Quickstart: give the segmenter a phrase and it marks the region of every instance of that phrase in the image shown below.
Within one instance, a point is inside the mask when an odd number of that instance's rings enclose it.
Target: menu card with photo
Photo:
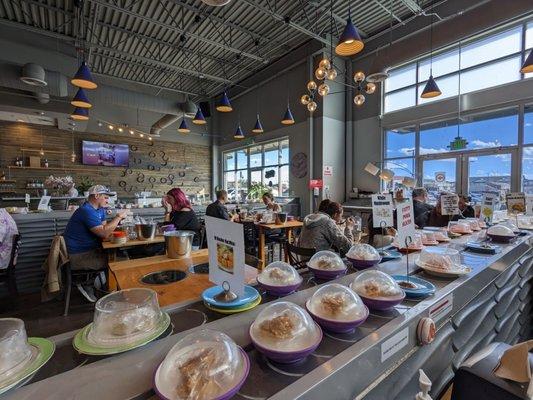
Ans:
[[[398,242],[401,247],[406,247],[406,239],[410,236],[412,241],[414,239],[415,229],[414,219],[413,202],[412,198],[408,198],[402,202],[397,202],[397,216],[398,224],[397,228],[398,232],[397,237]]]
[[[494,212],[498,207],[499,199],[499,194],[494,192],[484,192],[483,195],[481,205],[480,216],[479,218],[487,223],[492,223]]]
[[[459,199],[459,198],[457,194],[446,194],[441,196],[441,214],[444,215],[456,215],[460,214],[459,205],[458,207]]]
[[[383,222],[384,222],[385,227],[394,227],[393,210],[393,203],[391,194],[372,194],[372,207],[373,227],[377,228],[381,227]]]
[[[525,195],[523,192],[518,192],[514,193],[508,193],[506,197],[507,209],[509,214],[521,214],[526,212],[526,208]]]
[[[224,281],[228,282],[233,292],[239,296],[244,295],[245,268],[244,235],[243,230],[244,225],[221,219],[206,216],[205,218],[209,260],[209,281],[221,286]]]

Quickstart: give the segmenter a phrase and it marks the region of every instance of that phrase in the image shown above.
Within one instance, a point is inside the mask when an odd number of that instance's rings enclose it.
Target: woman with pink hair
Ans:
[[[190,202],[184,192],[179,188],[173,188],[163,197],[162,204],[165,209],[165,221],[173,224],[177,230],[187,230],[195,232],[195,239],[196,239],[200,230],[200,224]]]

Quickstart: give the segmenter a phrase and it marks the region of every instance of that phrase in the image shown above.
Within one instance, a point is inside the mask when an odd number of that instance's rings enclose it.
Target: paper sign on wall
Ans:
[[[413,240],[415,232],[414,216],[413,207],[413,203],[412,198],[408,198],[402,202],[397,202],[398,236],[398,242],[401,247],[406,247],[406,240],[409,236]]]
[[[221,285],[225,280],[229,283],[231,290],[239,296],[244,295],[245,265],[244,240],[243,225],[221,219],[205,216],[207,240],[209,257],[209,280],[217,285]]]
[[[518,214],[525,213],[526,211],[525,194],[522,192],[518,192],[514,193],[507,193],[506,200],[508,213],[514,214]]]
[[[323,176],[333,176],[333,167],[331,166],[324,166],[323,169]]]
[[[498,193],[490,192],[484,192],[482,198],[480,214],[480,219],[488,223],[492,223],[493,215],[499,201],[499,197]]]
[[[440,171],[435,173],[435,181],[439,183],[445,182],[446,178],[446,173],[444,171]]]
[[[457,194],[447,194],[445,195],[441,195],[441,214],[444,215],[456,215],[460,214],[458,205],[459,201],[459,198]]]
[[[42,196],[39,203],[38,208],[38,210],[47,211],[48,211],[49,207],[49,203],[51,198],[51,196]]]
[[[309,183],[309,188],[311,189],[320,188],[318,189],[323,188],[323,180],[310,180]]]
[[[393,212],[392,194],[373,194],[372,197],[372,205],[373,227],[376,228],[381,228],[383,221],[386,227],[394,227]]]

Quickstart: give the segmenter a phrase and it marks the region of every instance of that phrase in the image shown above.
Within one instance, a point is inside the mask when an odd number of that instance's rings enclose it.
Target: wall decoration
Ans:
[[[302,152],[298,152],[291,157],[290,166],[291,174],[296,178],[304,178],[307,174],[307,155]]]

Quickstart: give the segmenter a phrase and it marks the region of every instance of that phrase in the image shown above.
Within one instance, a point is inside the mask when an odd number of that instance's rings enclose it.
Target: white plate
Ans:
[[[436,276],[447,277],[456,277],[465,275],[469,274],[472,270],[471,268],[463,265],[461,265],[461,269],[448,270],[444,270],[439,268],[430,267],[423,263],[420,263],[419,259],[416,259],[414,263],[428,273]]]

